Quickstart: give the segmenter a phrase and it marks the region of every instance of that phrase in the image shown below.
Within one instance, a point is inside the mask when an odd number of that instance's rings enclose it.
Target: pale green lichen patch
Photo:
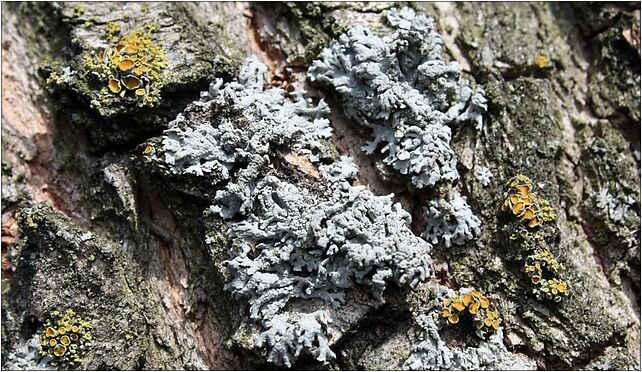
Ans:
[[[307,3],[287,2],[287,8],[298,24],[305,50],[304,56],[291,56],[290,59],[293,63],[296,58],[302,58],[304,63],[308,63],[319,56],[321,52],[329,43],[332,38],[335,38],[347,31],[347,26],[339,21],[329,13],[328,5],[321,3]]]
[[[107,41],[115,43],[119,41],[120,36],[121,32],[121,24],[115,21],[111,21],[106,24],[105,33],[105,38]]]

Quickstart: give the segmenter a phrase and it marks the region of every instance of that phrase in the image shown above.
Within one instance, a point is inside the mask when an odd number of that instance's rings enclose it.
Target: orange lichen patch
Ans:
[[[142,160],[144,163],[148,163],[152,161],[152,156],[153,156],[155,152],[154,148],[150,145],[148,145],[144,148],[143,153]]]
[[[513,206],[512,211],[515,214],[519,214],[524,208],[525,204],[522,202],[518,202]]]
[[[458,311],[461,311],[465,309],[465,306],[462,301],[461,303],[459,300],[459,302],[455,302],[452,307]]]
[[[67,346],[71,343],[71,338],[65,335],[60,338],[60,341],[62,345]]]
[[[497,329],[492,326],[496,320],[498,328],[501,321],[498,311],[491,307],[490,300],[475,289],[462,289],[455,295],[444,300],[441,314],[442,318],[446,318],[450,324],[458,323],[462,316],[466,315],[472,318],[477,333],[480,337],[484,337],[487,332],[493,329]]]
[[[118,64],[119,69],[122,71],[127,71],[133,68],[134,66],[134,62],[133,60],[128,58],[124,58],[123,60],[122,58]]]
[[[47,337],[52,337],[56,335],[56,330],[50,327],[48,327],[45,331],[46,338]]]
[[[113,93],[118,93],[122,90],[121,85],[119,81],[115,79],[111,78],[108,84],[109,90]]]
[[[459,321],[459,316],[456,314],[452,314],[448,317],[448,321],[452,324],[457,324]]]
[[[468,294],[464,295],[463,300],[464,305],[468,306],[469,305],[473,302],[473,297],[471,293],[466,293]]]
[[[477,313],[480,305],[479,302],[476,302],[472,304],[471,305],[469,308],[469,312],[474,315],[475,314]]]
[[[535,216],[535,214],[532,209],[526,209],[520,218],[520,220],[524,220],[525,219],[530,220],[534,218]],[[515,207],[514,206],[513,211],[516,215],[518,213],[516,212],[515,211]]]
[[[124,76],[121,80],[124,86],[129,90],[134,90],[140,87],[140,79],[133,75]]]
[[[498,330],[500,326],[500,321],[497,319],[493,321],[492,324],[493,329]]]
[[[138,48],[136,45],[134,45],[128,44],[130,45],[126,45],[123,51],[126,54],[133,54],[137,52]]]
[[[556,218],[556,214],[547,201],[538,197],[537,195],[531,192],[532,188],[532,181],[527,177],[523,175],[517,175],[507,182],[508,190],[502,208],[503,211],[512,213],[519,221],[525,223],[529,228],[534,228],[540,225],[544,222],[552,221]]]
[[[519,193],[523,196],[527,196],[530,192],[530,186],[528,185],[523,184],[519,186],[518,185],[517,189]]]
[[[486,298],[485,297],[481,299],[480,300],[481,307],[485,309],[489,307],[490,303],[490,301]]]
[[[535,64],[541,69],[546,68],[548,65],[549,67],[550,62],[549,58],[547,56],[540,54],[538,54],[535,58]]]
[[[140,107],[151,106],[160,101],[161,90],[165,83],[160,74],[170,64],[162,47],[155,45],[150,34],[143,30],[139,30],[122,36],[113,34],[115,40],[107,39],[114,42],[115,46],[107,48],[101,53],[89,52],[82,56],[85,62],[83,68],[91,76],[96,76],[102,79],[101,84],[105,84],[100,90],[100,95],[97,101],[102,105],[114,105],[122,102],[133,103]]]
[[[66,351],[66,347],[62,345],[57,345],[53,350],[53,354],[58,357],[60,357],[64,355]]]
[[[44,356],[47,355],[52,358],[50,362],[53,366],[60,366],[64,369],[68,369],[71,367],[76,367],[82,362],[82,358],[92,345],[92,336],[89,330],[91,326],[88,321],[84,320],[76,314],[73,310],[69,309],[63,314],[59,311],[54,311],[50,314],[50,318],[46,321],[44,329],[41,334],[41,347],[40,354]]]

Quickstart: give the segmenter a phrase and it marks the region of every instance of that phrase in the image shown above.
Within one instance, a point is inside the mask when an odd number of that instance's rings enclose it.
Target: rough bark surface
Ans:
[[[363,24],[382,36],[391,32],[382,15],[393,7],[409,6],[434,18],[450,59],[460,63],[468,77],[485,90],[489,106],[482,131],[464,126],[453,133],[452,147],[457,154],[462,193],[482,222],[482,234],[464,246],[447,248],[435,245],[432,253],[438,282],[454,289],[471,286],[496,295],[504,321],[504,343],[509,351],[534,362],[539,369],[640,369],[640,4],[481,3],[107,3],[2,3],[2,341],[4,369],[46,368],[31,343],[52,310],[72,308],[91,321],[95,341],[79,369],[218,369],[273,368],[248,340],[250,328],[246,305],[222,289],[227,279],[221,263],[235,254],[223,245],[204,244],[206,233],[225,241],[224,227],[204,213],[211,203],[181,180],[162,177],[147,166],[142,156],[146,146],[218,76],[230,82],[244,59],[254,53],[268,67],[271,85],[290,90],[305,88],[312,97],[325,99],[331,108],[332,141],[340,154],[351,156],[359,167],[357,182],[379,195],[393,194],[412,215],[414,233],[421,234],[423,204],[432,193],[418,192],[390,173],[377,156],[366,156],[359,148],[371,137],[367,130],[346,117],[334,92],[308,84],[305,71],[328,43],[354,25]],[[117,107],[108,110],[91,104],[89,86],[81,84],[56,85],[46,82],[51,73],[64,66],[82,70],[82,52],[109,44],[105,37],[108,25],[118,24],[124,34],[152,22],[159,27],[155,36],[169,58],[161,102],[153,108]],[[356,306],[362,313],[348,314],[340,332],[330,342],[338,358],[326,365],[303,357],[294,368],[401,369],[417,339],[416,315],[429,305],[432,281],[412,291],[387,291],[384,307]],[[552,250],[573,287],[573,295],[562,303],[543,303],[527,293],[499,212],[505,182],[515,174],[526,173],[557,211]],[[281,160],[302,170],[295,176],[313,184],[319,175],[312,165],[286,154]],[[617,218],[599,203],[606,196],[629,201]],[[453,344],[469,344],[470,338],[456,332],[443,336]],[[476,175],[485,166],[494,176],[485,187]]]

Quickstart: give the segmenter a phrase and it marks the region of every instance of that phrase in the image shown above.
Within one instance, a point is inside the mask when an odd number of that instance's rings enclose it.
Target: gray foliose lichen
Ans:
[[[448,198],[443,198],[432,199],[424,209],[426,227],[422,236],[433,244],[442,243],[448,248],[453,244],[462,245],[473,238],[480,233],[481,220],[475,216],[466,202],[466,198],[455,192]]]
[[[234,297],[248,301],[251,319],[263,329],[254,346],[267,349],[268,362],[290,367],[302,353],[311,355],[321,362],[334,358],[327,336],[331,315],[328,309],[337,309],[345,305],[347,291],[357,289],[371,295],[372,307],[384,303],[383,293],[389,282],[412,287],[433,276],[430,254],[431,245],[414,235],[410,229],[411,217],[398,203],[393,203],[392,196],[376,196],[363,187],[354,187],[344,180],[355,177],[357,167],[346,156],[331,164],[320,165],[318,153],[322,150],[321,140],[332,135],[327,118],[328,109],[323,100],[316,106],[299,91],[297,102],[290,101],[281,89],[266,89],[265,67],[254,56],[243,67],[236,82],[215,81],[197,104],[211,110],[197,113],[190,121],[180,115],[162,139],[162,156],[158,158],[173,175],[207,176],[217,187],[210,210],[227,221],[227,236],[238,252],[236,257],[224,263],[229,280],[225,287]],[[289,178],[288,172],[273,167],[279,144],[291,151],[306,156],[324,178],[313,187]],[[327,309],[311,312],[291,303],[295,300],[328,303]],[[234,115],[204,115],[227,107],[236,110]]]
[[[511,353],[507,350],[503,343],[503,333],[501,329],[494,333],[486,340],[481,341],[476,347],[454,348],[449,348],[439,335],[439,329],[431,315],[419,315],[416,320],[423,329],[423,340],[412,347],[411,354],[404,364],[402,369],[411,370],[533,370],[537,368],[534,362]]]
[[[608,188],[604,187],[595,196],[595,204],[597,208],[607,215],[610,220],[615,223],[623,223],[627,214],[634,212],[636,201],[633,196],[621,193],[616,196],[614,196],[610,193]]]
[[[365,27],[356,26],[332,42],[322,53],[320,59],[314,62],[307,74],[311,81],[332,87],[339,94],[345,114],[362,125],[372,128],[374,139],[362,148],[369,155],[380,149],[386,156],[383,161],[402,174],[410,176],[411,182],[418,188],[433,187],[439,183],[452,183],[458,179],[457,157],[450,145],[452,133],[450,128],[466,122],[474,122],[477,129],[482,129],[483,115],[487,108],[483,90],[473,90],[461,76],[461,66],[456,62],[446,63],[442,57],[442,39],[434,29],[433,20],[423,15],[418,15],[410,8],[390,11],[386,20],[397,30],[391,36],[379,37]],[[479,219],[473,215],[465,200],[459,197],[446,202],[448,220],[442,220],[443,213],[432,202],[427,207],[427,231],[423,234],[436,243],[441,239],[448,247],[453,242],[463,244],[479,233]]]
[[[376,196],[363,187],[354,187],[345,182],[337,184],[330,198],[325,201],[304,189],[280,180],[273,176],[266,176],[259,181],[250,195],[235,194],[243,198],[247,197],[244,220],[230,224],[229,236],[242,239],[242,254],[227,263],[235,271],[234,280],[226,286],[238,297],[247,298],[251,305],[250,316],[254,319],[271,319],[291,298],[321,298],[337,308],[343,303],[345,290],[359,285],[367,289],[376,301],[383,302],[383,295],[388,279],[402,285],[414,286],[431,275],[430,245],[413,234],[409,228],[410,216],[399,204],[392,202],[392,196]],[[236,191],[235,187],[216,196],[225,204],[228,195]]]
[[[476,179],[484,186],[488,186],[491,184],[491,180],[494,176],[490,169],[484,166],[476,169]]]
[[[351,158],[346,156],[340,156],[339,160],[334,162],[330,164],[323,164],[319,165],[319,171],[322,176],[326,179],[332,181],[337,181],[353,179],[357,175],[358,169],[357,165],[353,162]]]
[[[258,347],[267,346],[270,350],[268,354],[268,361],[275,364],[289,367],[299,356],[302,350],[306,350],[318,360],[323,362],[334,359],[336,355],[330,348],[326,337],[327,325],[332,321],[324,311],[319,310],[309,314],[301,313],[286,313],[278,314],[265,322],[268,329],[260,335],[257,343]]]
[[[203,94],[200,104],[234,109],[243,114],[245,120],[221,117],[220,122],[205,121],[196,127],[187,125],[185,117],[179,114],[164,134],[162,145],[164,153],[164,162],[172,174],[213,175],[215,183],[229,179],[229,173],[236,163],[241,162],[260,163],[263,155],[267,154],[270,145],[287,145],[291,149],[307,156],[313,161],[318,160],[319,153],[323,151],[321,140],[330,137],[332,132],[328,120],[324,116],[330,111],[324,101],[313,107],[308,100],[290,101],[282,89],[265,89],[267,68],[254,57],[250,57],[239,73],[238,81],[225,84],[219,78],[211,85],[209,91]]]
[[[37,332],[29,339],[18,345],[15,349],[8,353],[3,358],[3,364],[2,366],[4,370],[55,370],[57,369],[48,363],[52,360],[51,356],[40,356],[41,343],[40,336]]]
[[[311,81],[331,87],[336,91],[341,99],[345,114],[359,123],[373,129],[374,140],[362,149],[371,154],[382,144],[381,152],[387,154],[383,161],[401,173],[410,176],[413,184],[419,188],[430,187],[441,181],[453,182],[458,178],[456,155],[450,146],[451,127],[471,120],[479,130],[483,126],[482,115],[487,109],[486,100],[482,90],[474,91],[461,77],[461,66],[456,62],[446,63],[442,57],[442,39],[434,29],[433,20],[423,15],[418,15],[410,8],[390,11],[386,20],[397,30],[391,36],[379,37],[363,26],[356,26],[335,40],[322,52],[319,60],[315,61],[307,73]]]
[[[388,281],[412,287],[433,275],[429,253],[431,248],[428,243],[416,237],[410,230],[410,215],[397,203],[392,203],[392,196],[375,196],[363,187],[354,187],[345,182],[334,183],[332,196],[326,199],[270,175],[259,180],[250,194],[242,192],[246,187],[234,182],[218,195],[213,211],[230,211],[227,202],[235,197],[243,207],[242,221],[231,223],[228,234],[240,244],[241,254],[226,263],[233,273],[233,280],[224,287],[236,297],[246,299],[250,305],[250,317],[268,328],[275,326],[272,321],[292,299],[322,299],[337,310],[344,302],[347,289],[358,287],[371,294],[374,305],[384,303],[383,294]],[[275,361],[289,361],[296,357],[284,347],[270,351],[289,354],[271,358]],[[225,213],[221,216],[239,217]]]

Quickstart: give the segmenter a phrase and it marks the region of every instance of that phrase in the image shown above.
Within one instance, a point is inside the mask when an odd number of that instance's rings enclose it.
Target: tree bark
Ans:
[[[161,135],[171,121],[217,77],[232,80],[244,59],[254,53],[268,66],[271,85],[290,90],[305,88],[311,96],[329,102],[334,146],[359,164],[358,182],[380,196],[392,193],[412,215],[415,234],[420,235],[424,195],[412,190],[382,169],[381,159],[359,150],[371,135],[342,113],[341,105],[332,92],[308,84],[305,71],[329,41],[359,23],[383,35],[391,33],[382,16],[395,3],[162,3],[2,3],[2,347],[5,369],[42,368],[40,357],[29,346],[52,310],[72,308],[91,321],[95,343],[82,362],[80,369],[219,369],[270,368],[265,359],[242,338],[249,321],[246,306],[222,289],[226,280],[220,264],[234,253],[219,251],[204,242],[206,232],[224,230],[204,213],[210,204],[177,180],[161,178],[140,160],[146,143]],[[454,288],[473,286],[498,296],[504,320],[504,344],[513,352],[534,361],[540,369],[619,369],[640,368],[640,4],[484,3],[417,3],[410,6],[434,18],[449,58],[462,64],[466,75],[484,89],[490,105],[481,131],[464,126],[453,133],[452,147],[457,154],[462,192],[482,221],[482,233],[463,249],[434,248],[432,255],[443,282]],[[160,105],[153,108],[116,107],[109,112],[92,104],[91,92],[84,85],[55,85],[45,81],[64,66],[82,69],[81,52],[105,46],[107,25],[119,24],[123,35],[151,23],[158,26],[155,36],[169,58]],[[519,172],[528,174],[557,211],[557,245],[552,249],[573,286],[573,295],[561,304],[542,304],[520,287],[498,213],[505,182]],[[378,309],[366,308],[332,346],[338,357],[331,365],[312,364],[315,368],[400,369],[413,343],[414,315],[426,304],[408,298],[428,296],[428,283],[409,294],[386,293],[388,305]],[[630,201],[621,218],[598,206],[599,195]],[[481,166],[492,170],[492,183],[484,187],[476,175]],[[546,67],[538,66],[536,56],[546,57]]]

